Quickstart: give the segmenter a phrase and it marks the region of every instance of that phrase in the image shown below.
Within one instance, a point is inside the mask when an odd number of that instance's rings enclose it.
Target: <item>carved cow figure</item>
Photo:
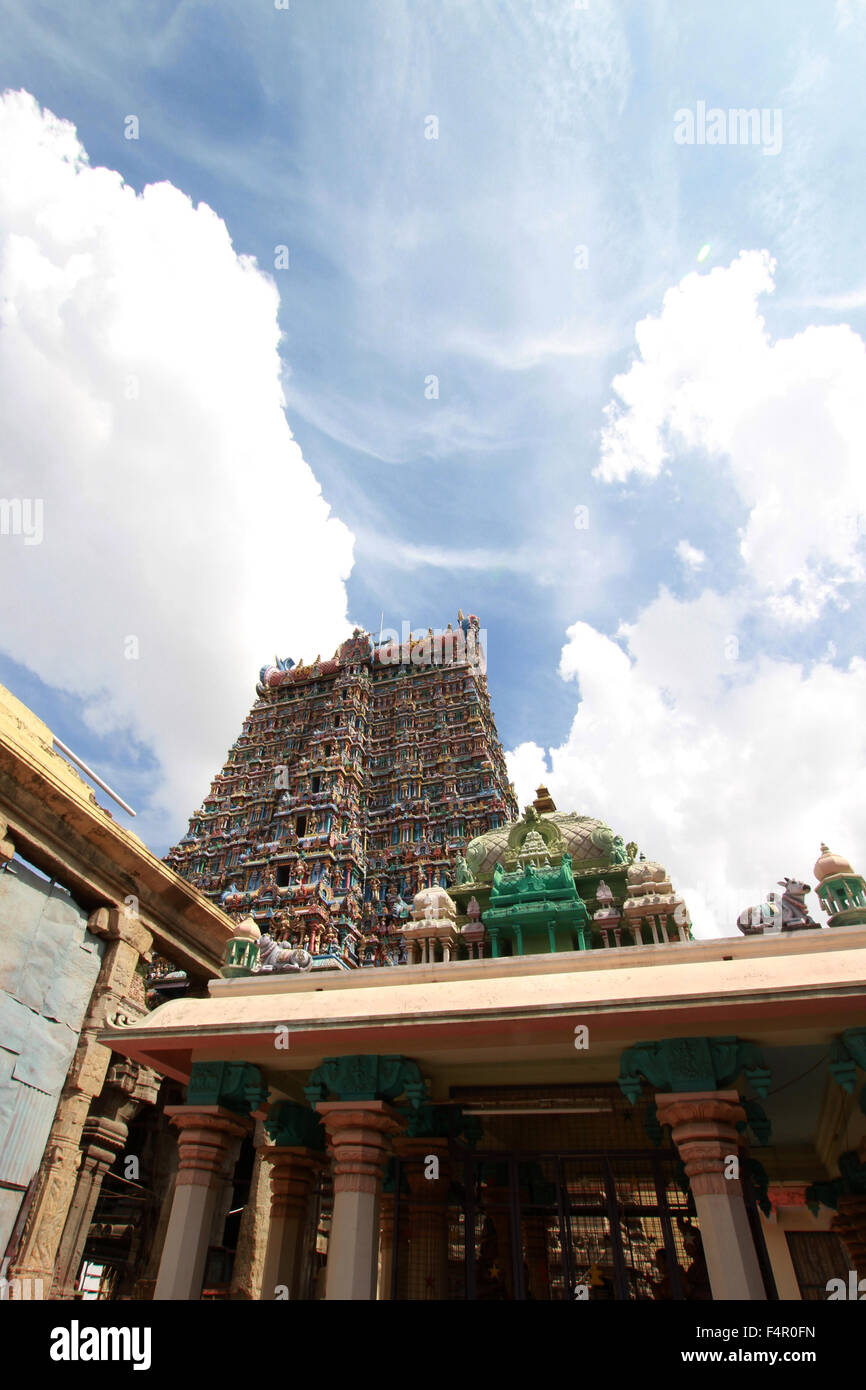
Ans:
[[[259,943],[260,971],[279,973],[287,973],[310,970],[313,963],[311,954],[303,948],[288,948],[281,943],[276,941],[268,934],[263,934]]]
[[[738,928],[744,935],[760,935],[766,932],[780,930],[783,920],[782,909],[779,903],[780,895],[773,892],[767,894],[766,901],[746,909],[739,914],[737,921]]]
[[[784,889],[781,900],[782,910],[782,931],[789,931],[817,927],[820,925],[812,919],[805,904],[805,895],[811,891],[810,885],[788,877],[778,882]]]

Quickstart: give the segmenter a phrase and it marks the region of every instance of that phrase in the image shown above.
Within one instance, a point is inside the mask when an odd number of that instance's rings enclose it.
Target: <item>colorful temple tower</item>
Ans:
[[[257,700],[201,808],[191,818],[188,832],[166,857],[168,863],[236,918],[249,917],[271,939],[310,951],[316,969],[396,964],[407,959],[401,925],[408,923],[411,901],[421,889],[449,884],[451,864],[471,840],[516,818],[517,806],[490,707],[479,619],[461,614],[456,628],[382,642],[357,628],[331,659],[306,665],[282,659],[260,671]]]

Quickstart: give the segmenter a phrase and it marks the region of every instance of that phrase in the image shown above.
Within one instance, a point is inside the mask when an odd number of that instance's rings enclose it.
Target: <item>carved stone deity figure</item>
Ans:
[[[627,864],[629,862],[629,856],[622,836],[618,835],[613,836],[611,858],[613,864]]]
[[[466,859],[464,855],[461,854],[457,856],[455,868],[455,884],[459,886],[473,881],[471,872]]]

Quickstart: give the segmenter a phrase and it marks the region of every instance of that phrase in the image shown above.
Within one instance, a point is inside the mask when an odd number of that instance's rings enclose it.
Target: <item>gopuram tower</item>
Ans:
[[[307,665],[284,659],[262,669],[256,689],[258,698],[186,835],[165,857],[172,867],[238,919],[250,916],[273,939],[311,952],[316,970],[405,963],[406,950],[401,928],[408,920],[412,896],[423,888],[449,885],[451,865],[471,840],[516,818],[517,806],[490,706],[478,618],[460,614],[457,628],[417,635],[381,642],[357,628],[331,659]]]

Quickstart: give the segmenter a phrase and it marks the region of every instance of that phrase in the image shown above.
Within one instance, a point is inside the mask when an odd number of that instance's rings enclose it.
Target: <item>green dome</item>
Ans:
[[[574,873],[590,866],[609,867],[616,864],[625,864],[627,860],[622,838],[616,835],[606,823],[590,816],[555,811],[538,817],[540,827],[550,824],[555,827],[554,837],[557,841],[557,851],[571,855]],[[509,839],[525,822],[518,821],[485,833],[470,842],[465,853],[466,862],[473,881],[491,879],[497,863],[502,862],[509,847]]]

